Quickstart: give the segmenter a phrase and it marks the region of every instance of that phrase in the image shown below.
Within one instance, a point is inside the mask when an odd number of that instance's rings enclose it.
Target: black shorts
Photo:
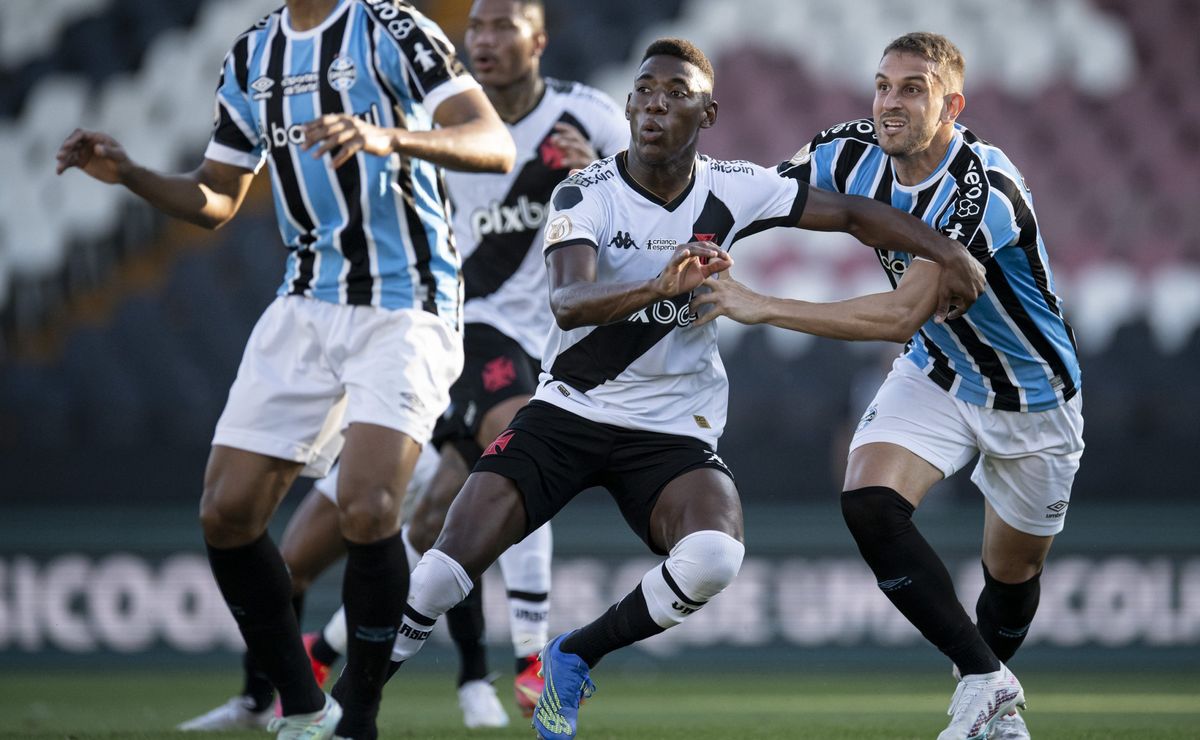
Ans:
[[[507,430],[487,447],[473,472],[493,472],[513,480],[522,494],[527,516],[526,535],[551,519],[581,491],[594,486],[605,487],[616,502],[629,526],[657,554],[667,554],[653,544],[650,534],[650,515],[663,488],[678,476],[698,468],[713,468],[733,477],[726,465],[706,443],[691,437],[636,430],[598,423],[535,399],[519,411]]]
[[[541,364],[525,352],[519,343],[490,325],[478,323],[468,323],[464,333],[464,370],[450,390],[450,404],[435,425],[431,441],[439,451],[446,443],[455,446],[470,465],[479,455],[481,450],[476,439],[483,417],[495,406],[515,396],[531,396],[536,389]]]

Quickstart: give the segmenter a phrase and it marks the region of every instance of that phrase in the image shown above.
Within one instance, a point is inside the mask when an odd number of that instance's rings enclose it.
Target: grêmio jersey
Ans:
[[[986,267],[987,288],[963,317],[940,324],[930,318],[910,340],[904,352],[934,383],[966,403],[1008,411],[1041,411],[1057,407],[1079,392],[1081,375],[1073,332],[1063,313],[1029,191],[1019,171],[1002,151],[957,123],[945,158],[925,181],[910,187],[897,182],[890,157],[879,148],[872,120],[864,119],[840,124],[822,132],[777,170],[819,188],[873,198],[912,214],[962,244]],[[894,288],[913,259],[906,252],[875,250]]]
[[[668,203],[639,185],[627,172],[623,153],[597,162],[565,180],[554,192],[544,238],[544,252],[582,244],[597,250],[596,282],[650,281],[662,272],[679,244],[711,240],[727,250],[739,239],[771,227],[797,225],[807,200],[808,186],[745,161],[721,161],[698,155],[687,188]],[[718,351],[716,321],[701,327],[693,326],[696,316],[689,308],[690,293],[658,301],[612,324],[563,330],[555,324],[547,341],[536,398],[596,422],[629,428],[698,438],[715,448],[727,418],[728,382]]]
[[[286,7],[270,13],[237,39],[226,58],[216,95],[214,131],[205,157],[255,171],[268,161],[280,234],[289,253],[279,295],[299,295],[335,303],[431,311],[456,327],[461,323],[460,263],[450,232],[448,206],[439,168],[429,162],[397,155],[382,157],[360,153],[335,171],[329,155],[316,160],[304,148],[302,125],[325,114],[348,113],[382,127],[431,130],[433,112],[445,99],[479,86],[461,65],[441,30],[407,3],[394,0],[340,0],[326,20],[311,31],[294,31]]]
[[[488,324],[519,343],[531,357],[540,357],[553,320],[549,309],[546,272],[539,244],[551,192],[570,172],[559,152],[549,140],[559,122],[576,127],[602,158],[623,149],[629,141],[629,128],[622,111],[608,96],[584,84],[547,78],[544,96],[533,109],[518,121],[506,125],[516,145],[517,161],[509,174],[446,172],[446,183],[454,210],[453,224],[456,243],[462,256],[465,291],[464,321]]]

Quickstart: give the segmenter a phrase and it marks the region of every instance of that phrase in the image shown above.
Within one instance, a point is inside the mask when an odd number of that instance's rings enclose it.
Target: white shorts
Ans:
[[[440,456],[433,444],[425,444],[422,448],[407,487],[404,508],[405,509],[403,518],[407,519],[407,511],[429,484],[439,465]],[[337,485],[340,466],[336,463],[326,476],[315,481],[313,487],[325,498],[336,506],[338,504]]]
[[[342,431],[351,423],[370,423],[398,430],[422,444],[429,440],[435,422],[449,402],[449,388],[461,371],[463,362],[461,336],[435,315],[419,310],[342,305],[296,296],[279,296],[270,304],[253,329],[212,443],[306,464],[302,475],[320,477],[327,473],[342,446]]]
[[[998,411],[963,402],[938,387],[907,358],[899,357],[860,421],[850,446],[850,451],[869,443],[891,443],[905,448],[940,469],[946,478],[966,465],[978,452],[980,456],[971,477],[1001,519],[1019,531],[1038,536],[1054,535],[1062,530],[1073,483],[1084,447],[1081,392],[1059,408],[1038,412]]]

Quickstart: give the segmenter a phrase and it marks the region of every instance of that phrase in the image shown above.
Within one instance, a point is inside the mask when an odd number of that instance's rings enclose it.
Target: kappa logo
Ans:
[[[639,249],[638,245],[632,238],[629,232],[618,230],[608,244],[609,247],[615,247],[623,249]]]

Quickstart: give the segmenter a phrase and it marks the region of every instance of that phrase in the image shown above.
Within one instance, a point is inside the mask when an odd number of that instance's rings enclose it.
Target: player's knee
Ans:
[[[710,530],[705,530],[690,534],[679,541],[671,551],[667,567],[683,592],[698,601],[706,601],[722,591],[733,581],[740,569],[745,550],[744,544],[726,533]]]
[[[860,544],[865,540],[875,542],[892,536],[910,525],[914,507],[896,491],[890,488],[874,486],[844,492],[841,496],[841,506],[843,517],[849,529]]]
[[[261,536],[266,527],[267,522],[257,515],[255,506],[246,505],[242,499],[228,490],[215,486],[206,488],[202,497],[199,517],[205,541],[216,547],[228,548],[240,546],[252,542]]]
[[[397,531],[399,522],[400,496],[384,486],[366,484],[356,485],[343,481],[340,485],[338,501],[340,512],[340,523],[342,534],[350,540],[360,542],[369,542],[389,536]]]

